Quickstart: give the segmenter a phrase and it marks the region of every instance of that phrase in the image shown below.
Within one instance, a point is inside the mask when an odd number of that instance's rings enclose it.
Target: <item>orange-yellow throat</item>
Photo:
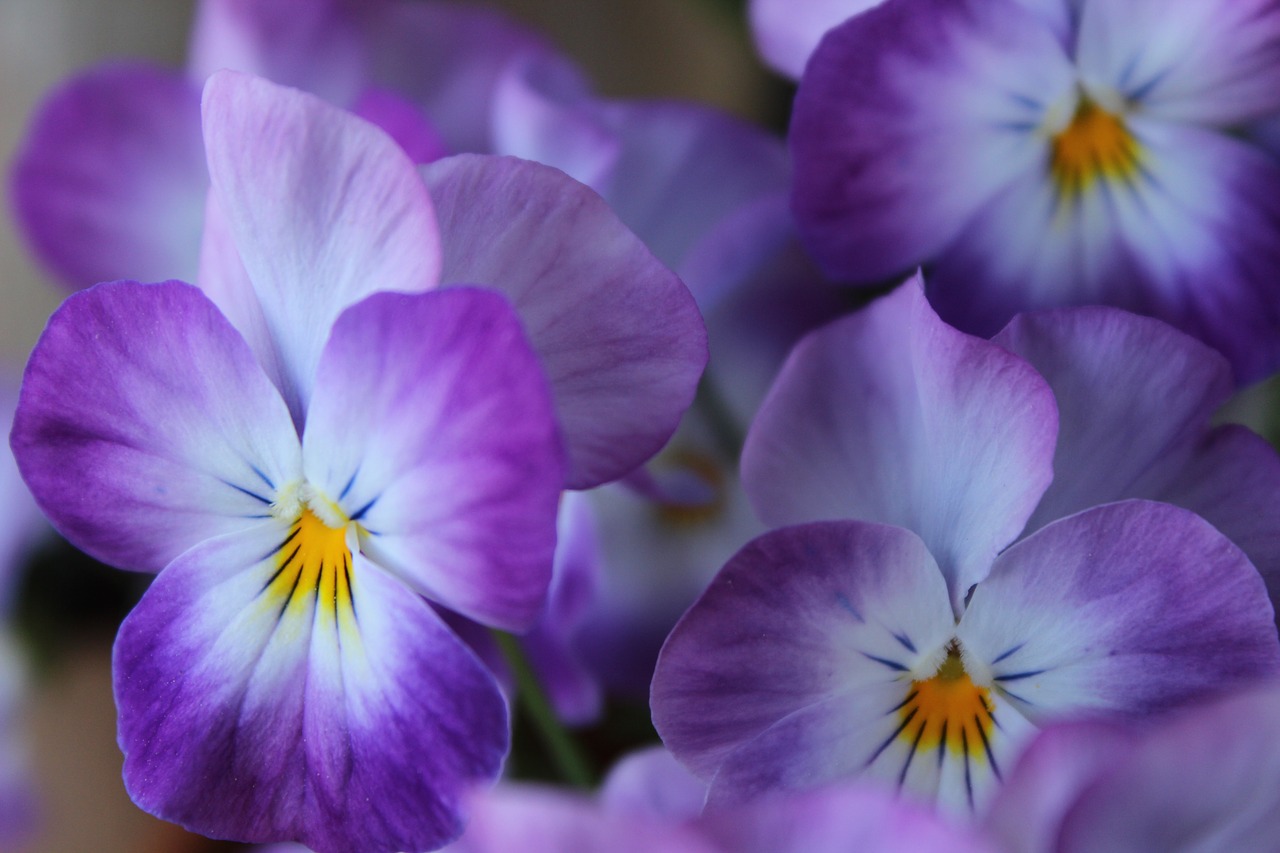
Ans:
[[[1070,124],[1051,139],[1050,171],[1061,196],[1067,199],[1078,198],[1101,180],[1128,181],[1140,167],[1141,148],[1120,117],[1106,111],[1086,99],[1081,101]]]
[[[956,754],[965,754],[972,758],[986,759],[989,755],[991,733],[994,722],[994,708],[987,688],[974,685],[964,668],[959,651],[953,643],[935,675],[925,680],[913,681],[907,699],[899,709],[903,725],[899,736],[912,744],[916,752],[944,748]]]
[[[340,613],[348,615],[352,612],[351,553],[347,545],[345,528],[328,527],[310,508],[303,508],[300,516],[290,529],[289,535],[276,554],[277,570],[267,586],[268,593],[280,604],[282,614],[289,609],[306,607],[312,597],[318,608],[330,610],[336,616]]]

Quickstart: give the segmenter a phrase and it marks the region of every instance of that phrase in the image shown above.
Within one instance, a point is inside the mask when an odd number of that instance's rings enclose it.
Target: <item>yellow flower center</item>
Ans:
[[[266,592],[271,599],[279,603],[281,616],[288,611],[305,611],[312,598],[317,608],[331,610],[336,621],[345,622],[354,616],[352,601],[352,555],[347,543],[346,527],[330,527],[308,507],[304,506],[276,555],[277,570],[267,585]]]
[[[994,720],[994,707],[987,688],[975,685],[964,668],[958,647],[953,642],[935,675],[925,680],[913,681],[907,698],[898,710],[902,723],[899,736],[913,745],[914,752],[945,748],[952,753],[986,761],[990,756],[990,741]]]
[[[1070,124],[1051,139],[1050,171],[1061,196],[1068,199],[1079,197],[1101,179],[1128,180],[1138,171],[1142,150],[1122,120],[1085,98],[1080,103]]]

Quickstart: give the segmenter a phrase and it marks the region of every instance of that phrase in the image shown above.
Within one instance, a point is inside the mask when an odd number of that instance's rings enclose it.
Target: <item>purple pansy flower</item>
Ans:
[[[1027,735],[1046,721],[1089,711],[1137,718],[1280,668],[1280,649],[1264,584],[1243,552],[1202,519],[1182,508],[1135,498],[1188,494],[1196,476],[1205,495],[1226,483],[1199,470],[1223,435],[1207,433],[1207,402],[1226,384],[1225,367],[1212,351],[1155,322],[1104,308],[1044,315],[1010,327],[1005,338],[1034,337],[1037,322],[1053,332],[1037,342],[1040,352],[1098,350],[1096,358],[1048,371],[1054,390],[1028,362],[998,345],[959,333],[936,318],[917,281],[806,338],[790,357],[748,437],[743,463],[746,491],[767,524],[793,524],[756,539],[729,562],[667,640],[653,684],[653,719],[669,748],[710,785],[713,803],[867,774],[963,810],[986,800]],[[1185,389],[1180,420],[1147,422],[1148,411],[1131,412],[1120,437],[1098,445],[1099,466],[1066,467],[1089,447],[1077,443],[1089,392],[1141,403],[1141,383]],[[1153,370],[1117,369],[1110,384],[1075,382],[1140,343],[1154,348],[1142,363]],[[1236,471],[1253,462],[1274,473],[1274,453],[1247,440],[1226,453]],[[1251,483],[1237,508],[1275,499],[1277,478]],[[1072,515],[1033,519],[1042,500]],[[1274,537],[1259,553],[1275,562]],[[1062,443],[1055,390],[1064,413]]]
[[[1075,4],[1063,0],[889,0],[831,29],[809,61],[796,102],[790,140],[797,170],[793,204],[807,243],[829,274],[842,281],[873,282],[928,263],[930,296],[942,317],[966,331],[990,336],[1020,310],[1092,303],[1110,304],[1159,317],[1225,352],[1242,383],[1255,380],[1280,366],[1280,301],[1273,281],[1280,268],[1280,166],[1242,132],[1280,109],[1280,6],[1266,0],[1084,0]]]
[[[590,191],[546,167],[502,158],[464,157],[441,162],[421,176],[394,142],[378,129],[312,97],[231,71],[211,77],[204,98],[204,142],[213,182],[198,284],[114,282],[76,294],[54,315],[29,364],[11,442],[24,477],[58,528],[84,550],[115,565],[161,573],[121,628],[114,656],[126,785],[144,809],[211,835],[258,841],[297,839],[318,850],[416,850],[439,846],[459,834],[465,791],[496,776],[507,748],[506,704],[490,674],[423,600],[423,596],[487,625],[520,631],[540,616],[549,580],[564,452],[582,476],[596,476],[666,437],[641,424],[646,399],[689,396],[700,365],[701,331],[690,297]],[[641,302],[671,322],[655,339],[629,318]],[[601,433],[596,406],[627,408],[623,432]],[[473,287],[432,291],[441,282],[493,283],[508,295]]]

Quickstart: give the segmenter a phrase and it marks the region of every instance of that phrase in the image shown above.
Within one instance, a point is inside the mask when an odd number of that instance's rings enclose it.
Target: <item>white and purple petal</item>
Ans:
[[[597,194],[550,167],[511,158],[458,155],[424,168],[439,218],[444,255],[443,282],[450,284],[479,284],[497,288],[512,300],[549,379],[569,458],[568,487],[582,488],[619,478],[648,458],[668,440],[692,398],[707,356],[705,330],[689,291],[617,218]]]
[[[211,536],[256,525],[269,514],[276,488],[301,474],[300,444],[282,400],[237,332],[197,288],[178,282],[150,285],[117,281],[73,295],[52,317],[28,364],[10,441],[20,470],[42,510],[69,540],[95,557],[123,568],[157,572],[181,552]]]
[[[499,293],[461,288],[424,294],[374,294],[346,311],[338,320],[320,361],[315,395],[306,415],[303,454],[307,480],[363,528],[362,546],[373,559],[429,598],[485,624],[516,630],[527,628],[542,610],[551,573],[557,503],[563,481],[561,450],[545,378],[510,305]]]
[[[790,355],[747,436],[742,465],[747,492],[762,519],[771,526],[820,519],[853,518],[899,525],[920,534],[945,573],[957,611],[970,586],[983,578],[996,554],[1016,538],[1052,478],[1052,460],[1057,429],[1056,408],[1050,388],[1030,365],[995,344],[961,333],[941,322],[926,302],[918,277],[860,312],[837,321],[806,337]]]

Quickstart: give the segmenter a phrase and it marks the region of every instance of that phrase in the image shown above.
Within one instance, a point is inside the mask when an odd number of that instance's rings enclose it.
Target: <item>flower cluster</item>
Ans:
[[[1270,850],[1279,836],[1280,456],[1258,433],[1215,419],[1234,391],[1280,367],[1280,3],[1269,0],[754,0],[747,11],[764,58],[799,82],[788,140],[702,105],[607,99],[542,38],[492,11],[432,0],[200,0],[186,70],[120,61],[83,71],[43,102],[12,168],[12,204],[34,254],[74,291],[50,319],[26,366],[9,441],[22,479],[53,528],[90,557],[153,578],[115,635],[113,677],[124,786],[139,808],[205,836],[321,853],[420,851],[903,851]],[[38,529],[15,482],[14,531]],[[19,558],[0,537],[0,574]]]

